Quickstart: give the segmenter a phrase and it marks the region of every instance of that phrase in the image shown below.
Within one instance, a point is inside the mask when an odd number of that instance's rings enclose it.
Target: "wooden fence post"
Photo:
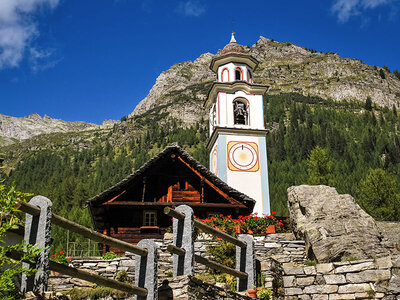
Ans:
[[[181,255],[173,254],[173,270],[174,276],[187,275],[194,275],[194,243],[193,239],[194,231],[194,221],[193,212],[192,208],[186,205],[181,205],[176,208],[176,211],[185,215],[184,219],[178,219],[174,217],[173,222],[173,245],[174,245],[185,250],[185,254]]]
[[[246,279],[238,279],[237,286],[237,291],[242,291],[248,289],[252,289],[255,284],[256,286],[256,275],[255,277],[256,268],[254,250],[254,241],[253,236],[246,234],[238,235],[238,239],[246,243],[247,245],[246,247],[242,247],[236,246],[236,268],[238,271],[245,272],[249,275]]]
[[[158,284],[157,280],[158,278],[157,274],[158,268],[158,258],[157,245],[154,240],[148,239],[142,239],[137,245],[137,246],[148,250],[148,254],[144,256],[136,255],[135,280],[135,286],[147,289],[147,296],[141,296],[137,295],[137,300],[158,300]]]
[[[36,215],[26,214],[25,230],[24,239],[27,244],[37,245],[38,248],[42,250],[38,256],[36,266],[37,272],[32,276],[28,277],[24,274],[22,275],[21,290],[24,293],[28,291],[44,292],[47,291],[49,271],[49,259],[51,240],[51,222],[52,214],[51,210],[52,206],[52,202],[48,198],[41,196],[36,196],[30,200],[30,204],[38,206],[40,209],[40,214]],[[30,264],[26,263],[22,263],[24,268],[31,268]]]

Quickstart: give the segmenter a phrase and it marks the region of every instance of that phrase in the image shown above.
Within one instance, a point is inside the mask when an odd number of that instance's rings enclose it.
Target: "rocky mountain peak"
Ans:
[[[42,119],[40,115],[36,113],[33,113],[26,117],[27,119],[36,120],[40,120]]]
[[[270,86],[268,93],[274,94],[295,92],[306,95],[317,96],[338,101],[347,100],[365,101],[368,96],[379,106],[400,106],[400,80],[393,74],[380,67],[367,65],[356,59],[342,58],[337,54],[329,52],[324,53],[309,49],[287,42],[278,42],[261,36],[258,41],[249,50],[249,54],[258,60],[259,64],[255,74],[255,82]],[[207,96],[210,85],[217,77],[208,67],[214,54],[205,53],[195,60],[175,64],[168,70],[161,73],[147,96],[137,106],[128,117],[135,117],[150,113],[164,112],[188,125],[192,124],[203,118],[207,118],[207,113],[202,106],[202,102]]]
[[[117,121],[107,121],[100,125],[78,121],[74,122],[69,122],[58,119],[54,119],[46,115],[42,118],[38,113],[33,113],[28,116],[20,118],[8,116],[0,114],[0,145],[5,145],[14,143],[17,140],[22,140],[30,138],[37,135],[58,132],[66,132],[88,130],[111,127]]]

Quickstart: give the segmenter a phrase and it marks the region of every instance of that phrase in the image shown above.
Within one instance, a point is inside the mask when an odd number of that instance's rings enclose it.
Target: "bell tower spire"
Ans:
[[[230,43],[236,43],[235,34],[235,33],[233,30],[231,37]]]
[[[246,194],[256,200],[254,211],[260,214],[270,214],[270,208],[268,174],[266,140],[267,131],[264,124],[263,96],[267,89],[266,85],[253,84],[253,72],[259,62],[249,55],[247,49],[236,42],[235,35],[233,31],[230,42],[212,59],[210,67],[217,75],[217,81],[214,82],[205,105],[209,110],[209,118],[210,136],[207,146],[210,151],[210,170],[222,180],[239,191]]]

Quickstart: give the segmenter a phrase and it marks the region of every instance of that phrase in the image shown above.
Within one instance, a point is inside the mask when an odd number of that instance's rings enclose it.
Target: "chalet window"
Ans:
[[[157,216],[155,211],[144,211],[144,215],[143,226],[157,226]]]
[[[241,68],[236,68],[235,71],[235,80],[242,80],[242,72]]]
[[[237,125],[248,125],[248,106],[246,102],[245,104],[245,100],[236,100],[233,102],[234,118],[234,124]]]

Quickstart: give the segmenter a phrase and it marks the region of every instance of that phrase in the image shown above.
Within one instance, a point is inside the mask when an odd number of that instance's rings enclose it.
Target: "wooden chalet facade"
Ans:
[[[173,145],[166,148],[134,173],[130,175],[112,187],[87,201],[93,224],[96,231],[106,234],[133,244],[145,238],[162,238],[168,227],[172,225],[172,220],[162,212],[166,206],[175,207],[184,204],[191,206],[196,217],[205,218],[214,214],[232,215],[234,217],[251,214],[255,201],[246,195],[230,187],[198,162],[185,151],[177,145]],[[117,249],[112,249],[104,246],[103,252],[112,251],[120,253]]]

